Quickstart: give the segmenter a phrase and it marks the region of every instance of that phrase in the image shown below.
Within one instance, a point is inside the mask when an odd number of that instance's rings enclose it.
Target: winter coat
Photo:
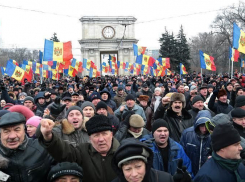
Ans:
[[[191,175],[192,173],[191,161],[190,160],[184,151],[184,150],[181,145],[173,140],[174,139],[169,138],[168,141],[169,148],[169,152],[168,171],[165,171],[162,157],[161,153],[159,150],[155,141],[152,142],[152,146],[150,147],[153,152],[154,155],[153,160],[153,164],[152,166],[153,168],[158,170],[167,172],[173,175],[175,174],[178,166],[178,159],[182,158],[183,160],[183,165],[187,167],[187,170]],[[145,135],[147,136],[142,136],[144,137],[140,140],[143,142],[149,140],[147,141],[152,141],[153,136],[151,135]]]
[[[46,102],[43,104],[42,105],[38,103],[38,99],[40,98],[44,98],[44,92],[39,92],[34,99],[35,105],[36,103],[37,109],[35,115],[42,117],[44,113],[44,111],[48,105],[52,103],[51,98],[49,102]]]
[[[192,109],[187,111],[191,114],[192,118],[193,124],[195,124],[195,120],[197,115],[200,110],[196,108],[192,107]],[[216,115],[211,111],[209,109],[209,113],[210,112],[212,117]],[[207,110],[204,106],[203,110]]]
[[[54,164],[54,160],[53,159],[48,153],[38,142],[39,141],[34,139],[28,138],[26,136],[22,144],[16,149],[15,150],[9,149],[5,147],[0,142],[0,153],[3,157],[8,159],[9,161],[8,167],[5,169],[1,169],[3,172],[11,176],[10,181],[13,182],[46,182],[48,173],[52,164]]]
[[[134,137],[131,133],[128,132],[128,128],[125,124],[121,124],[120,128],[118,130],[114,136],[120,143],[123,139]],[[143,136],[147,135],[151,134],[150,133],[147,129],[143,128],[142,135],[137,138],[137,139],[141,140],[139,139],[142,139]]]
[[[143,108],[138,105],[135,104],[133,108],[132,109],[133,112],[134,110],[135,114],[139,114],[143,119],[145,122],[146,124],[146,118]],[[123,112],[120,112],[120,107],[114,112],[115,116],[117,116],[121,122],[122,120],[122,115],[128,111],[130,110],[128,109],[127,105],[125,105],[125,110],[124,108]]]
[[[238,181],[236,179],[235,173],[228,170],[220,166],[213,158],[208,159],[208,160],[201,168],[197,174],[194,179],[194,182],[234,182]],[[244,180],[245,180],[245,175],[244,170],[245,172],[245,167],[241,162],[240,165],[238,167],[238,173],[241,179]],[[216,155],[219,157],[216,153],[215,155]]]
[[[136,99],[136,94],[132,89],[128,91],[126,89],[125,92],[127,94],[132,94]]]
[[[180,143],[183,147],[187,155],[190,159],[192,164],[192,170],[194,175],[196,175],[201,166],[205,163],[209,155],[211,155],[211,138],[209,132],[205,135],[200,135],[200,132],[198,127],[203,124],[211,118],[211,114],[207,111],[202,111],[198,113],[194,126],[186,129],[184,131],[181,138]]]
[[[117,95],[113,98],[115,99],[113,99],[116,104],[117,108],[123,103],[121,102],[124,102],[127,95],[124,91],[123,95],[119,95],[117,92]]]
[[[170,108],[165,112],[166,107],[163,106],[162,103],[161,103],[155,113],[155,114],[159,116],[163,115],[162,119],[163,118],[168,124],[169,128],[169,136],[174,140],[179,143],[181,135],[184,130],[185,129],[190,127],[193,126],[192,117],[189,113],[189,112],[184,109],[182,109],[182,116],[179,116]],[[157,113],[161,112],[160,113],[160,114]],[[156,118],[155,118],[153,119],[158,119]],[[166,113],[164,114],[161,113]]]
[[[108,99],[106,100],[104,100],[100,99],[103,101],[114,111],[117,109],[116,103],[113,101],[110,93],[105,87],[100,93],[101,96],[103,93],[107,93],[108,95]]]
[[[53,128],[53,132],[57,134],[57,136],[68,143],[73,145],[75,147],[82,143],[90,143],[90,140],[88,134],[83,130],[75,130],[72,124],[70,124],[65,118],[61,123],[61,125],[59,125]]]
[[[124,140],[120,146],[118,150],[118,151],[126,149],[124,148],[133,147],[141,147],[148,151],[150,155],[149,156],[147,159],[146,168],[146,172],[144,178],[142,182],[173,182],[173,179],[171,175],[163,171],[159,171],[152,168],[153,156],[153,154],[151,150],[144,144],[140,142],[139,143],[135,143],[135,141],[128,140]],[[123,173],[121,168],[119,168],[115,159],[113,157],[112,167],[115,172],[116,172],[117,176],[118,177],[111,182],[126,182],[126,180]],[[115,153],[115,158],[118,157]]]
[[[140,105],[143,109],[145,113],[146,119],[147,120],[145,128],[150,131],[151,131],[152,126],[153,112],[152,108],[148,106],[144,107]]]
[[[112,88],[109,93],[110,93],[111,99],[113,99],[116,95],[117,94],[116,91],[115,92]]]
[[[213,94],[210,99],[208,103],[208,108],[214,112],[216,114],[222,113],[227,114],[233,109],[233,107],[227,103],[223,103],[218,100],[215,104],[216,95]]]
[[[112,157],[119,146],[119,142],[115,139],[113,139],[111,148],[105,157],[103,156],[95,150],[91,143],[82,143],[75,147],[63,141],[57,135],[53,133],[53,139],[49,142],[45,142],[42,136],[39,136],[39,141],[40,143],[56,161],[60,162],[64,162],[66,161],[71,162],[75,162],[83,168],[83,182],[107,182],[111,181],[117,177],[111,166]]]

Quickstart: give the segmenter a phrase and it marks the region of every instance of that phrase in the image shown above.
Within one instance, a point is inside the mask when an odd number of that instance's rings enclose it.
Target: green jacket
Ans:
[[[117,140],[113,138],[112,147],[108,153],[106,157],[101,156],[93,147],[91,143],[83,143],[75,147],[61,140],[57,135],[53,133],[53,139],[49,142],[45,142],[42,135],[38,138],[40,143],[56,161],[61,162],[66,161],[71,162],[75,162],[83,168],[83,182],[110,182],[117,177],[111,166],[111,161],[114,154],[120,144]]]

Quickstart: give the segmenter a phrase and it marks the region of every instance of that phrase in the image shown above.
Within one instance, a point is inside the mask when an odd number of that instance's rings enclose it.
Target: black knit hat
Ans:
[[[128,94],[125,99],[125,101],[131,100],[135,100],[135,98],[132,94]]]
[[[220,150],[221,149],[236,143],[240,141],[242,141],[241,140],[240,136],[238,132],[231,123],[226,123],[224,124],[220,124],[215,127],[213,132],[211,136],[212,145],[213,149],[215,152]]]
[[[81,112],[81,114],[83,114],[82,109],[80,107],[76,106],[73,106],[69,107],[69,108],[66,113],[66,119],[68,117],[69,113],[73,110],[77,110]]]
[[[152,126],[152,134],[154,134],[154,133],[157,129],[161,127],[166,127],[169,131],[169,127],[166,121],[162,119],[159,119],[155,120],[155,121]]]
[[[107,106],[105,102],[101,101],[97,104],[96,108],[96,112],[97,111],[102,108],[106,109],[107,111]]]
[[[200,96],[198,95],[194,97],[192,101],[192,105],[199,101],[203,101],[204,103],[204,99]]]
[[[87,121],[85,125],[86,125],[87,132],[89,136],[94,133],[105,131],[108,131],[106,130],[112,131],[112,126],[108,118],[109,117],[107,117],[103,115],[96,115],[94,116]]]
[[[239,96],[238,96],[235,101],[235,107],[240,107],[245,106],[245,96],[243,95]]]
[[[61,163],[59,163],[53,167],[51,169],[48,175],[48,182],[53,182],[59,178],[63,176],[68,175],[76,176],[81,180],[83,176],[83,170],[77,163],[63,162]]]
[[[231,112],[232,119],[233,118],[241,118],[245,117],[245,110],[242,109],[238,107],[239,108],[234,108]]]

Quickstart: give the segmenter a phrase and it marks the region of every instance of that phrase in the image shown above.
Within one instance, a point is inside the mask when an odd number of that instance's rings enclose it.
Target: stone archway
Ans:
[[[135,34],[134,25],[136,18],[130,16],[108,17],[100,16],[102,17],[92,16],[86,17],[81,18],[80,20],[82,24],[82,38],[79,42],[81,47],[82,58],[90,59],[95,62],[97,68],[100,68],[100,64],[102,64],[101,59],[101,54],[110,54],[117,53],[117,60],[121,61],[127,63],[125,62],[133,63],[134,61],[133,44],[137,44],[138,40],[135,38]],[[125,74],[124,70],[120,69],[118,74]],[[82,74],[88,74],[86,71]],[[124,33],[124,40],[122,38]],[[126,24],[126,30],[124,29]]]

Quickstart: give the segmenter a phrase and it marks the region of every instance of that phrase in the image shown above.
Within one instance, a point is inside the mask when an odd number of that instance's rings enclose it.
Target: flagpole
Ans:
[[[203,81],[202,74],[203,76],[202,71],[202,67],[201,70],[201,80],[203,85]]]
[[[232,61],[231,66],[231,79],[233,76],[233,62],[235,61]]]
[[[228,74],[230,73],[230,64],[231,60],[229,58],[229,63]]]

